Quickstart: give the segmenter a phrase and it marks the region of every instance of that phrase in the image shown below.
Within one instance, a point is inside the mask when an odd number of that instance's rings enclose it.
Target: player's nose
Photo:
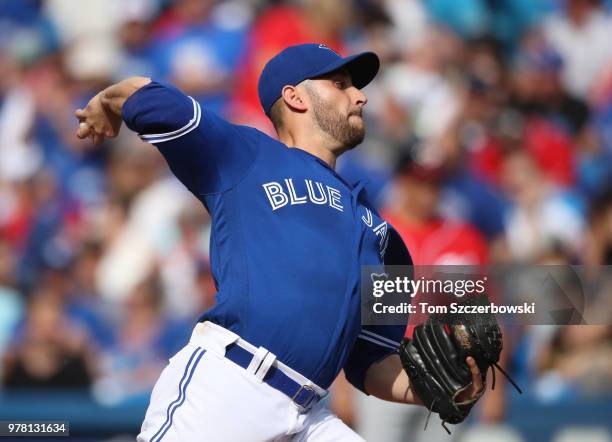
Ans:
[[[356,86],[352,86],[350,89],[351,97],[351,101],[356,105],[362,107],[367,103],[367,98],[363,92],[355,87]]]

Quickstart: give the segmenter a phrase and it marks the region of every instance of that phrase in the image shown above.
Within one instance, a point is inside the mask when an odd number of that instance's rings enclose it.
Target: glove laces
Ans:
[[[493,363],[491,366],[492,376],[492,391],[495,388],[496,376],[495,368],[497,368],[513,386],[518,392],[519,394],[523,393],[521,389],[506,371],[504,371],[502,367],[497,363]]]

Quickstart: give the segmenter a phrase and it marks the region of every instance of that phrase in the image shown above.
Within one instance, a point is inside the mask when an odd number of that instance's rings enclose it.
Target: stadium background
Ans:
[[[138,430],[152,385],[169,357],[186,342],[196,316],[214,302],[214,285],[207,260],[209,220],[203,208],[170,174],[159,154],[125,129],[117,139],[97,148],[76,139],[73,112],[102,87],[132,74],[172,82],[226,118],[272,132],[257,102],[256,80],[265,60],[285,46],[307,41],[322,42],[344,54],[370,49],[380,54],[383,69],[367,90],[367,139],[361,147],[343,157],[338,168],[347,178],[369,178],[369,194],[406,240],[418,264],[469,264],[492,263],[612,265],[612,2],[592,0],[311,0],[292,1],[236,0],[0,0],[0,419],[65,419],[71,422],[74,440],[130,440]],[[451,438],[421,432],[422,424],[394,424],[410,440],[426,440],[612,441],[612,334],[610,326],[516,328],[507,332],[508,359],[505,363],[528,393],[521,398],[499,387]],[[339,382],[330,398],[337,413],[361,432],[389,442],[395,440],[384,432],[389,416],[410,417],[412,406],[385,412]]]

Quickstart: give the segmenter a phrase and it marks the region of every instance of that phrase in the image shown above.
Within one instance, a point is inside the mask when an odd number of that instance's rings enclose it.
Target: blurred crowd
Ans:
[[[127,0],[0,0],[0,323],[1,389],[40,388],[87,388],[103,403],[118,403],[147,394],[168,358],[186,342],[197,315],[214,303],[215,288],[208,261],[209,218],[203,208],[170,173],[158,152],[124,129],[118,138],[98,148],[76,139],[74,111],[105,85],[135,74],[173,83],[211,109],[235,122],[254,126],[273,135],[272,125],[262,113],[257,96],[257,78],[265,62],[284,47],[303,42],[321,42],[343,54],[373,49],[383,63],[378,77],[366,90],[366,142],[340,159],[339,172],[349,179],[368,179],[368,194],[406,241],[416,264],[484,264],[491,263],[612,265],[612,1],[597,0]],[[612,334],[610,326],[584,327],[538,327],[518,333],[508,362],[546,400],[559,400],[578,394],[610,394]],[[581,381],[597,379],[597,389]],[[592,354],[609,355],[593,363]]]

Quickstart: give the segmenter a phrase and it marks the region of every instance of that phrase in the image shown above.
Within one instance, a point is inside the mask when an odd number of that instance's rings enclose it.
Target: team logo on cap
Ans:
[[[321,49],[325,49],[330,51],[336,54],[336,55],[340,55],[337,52],[332,49],[328,47],[324,44],[319,44],[319,48]]]

